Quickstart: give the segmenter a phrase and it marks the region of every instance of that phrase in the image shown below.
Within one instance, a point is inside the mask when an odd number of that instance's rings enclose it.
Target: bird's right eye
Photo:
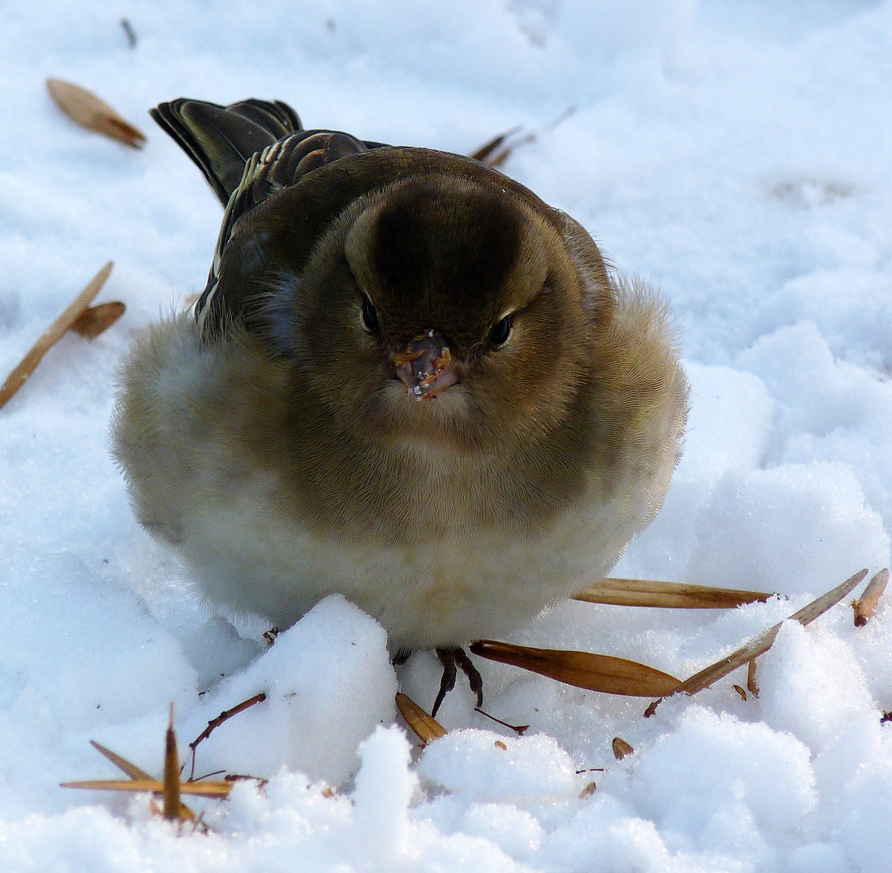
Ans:
[[[378,313],[374,305],[365,294],[362,298],[361,315],[363,324],[366,330],[370,332],[378,331],[379,325]]]

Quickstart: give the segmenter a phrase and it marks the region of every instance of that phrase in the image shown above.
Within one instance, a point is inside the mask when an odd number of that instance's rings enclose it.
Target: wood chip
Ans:
[[[854,624],[859,627],[866,625],[874,613],[880,597],[885,590],[889,579],[889,569],[883,569],[871,579],[860,598],[851,603],[854,610]]]
[[[435,739],[445,736],[447,732],[444,727],[405,694],[398,692],[396,696],[396,705],[407,724],[425,745]]]
[[[634,753],[634,747],[626,741],[619,737],[615,737],[612,741],[612,750],[615,757],[618,761]]]
[[[564,683],[589,690],[629,696],[649,696],[666,693],[677,685],[679,681],[675,677],[639,663],[615,657],[584,652],[532,648],[513,644],[491,641],[480,641],[470,645],[470,651],[475,655],[528,670]]]
[[[71,330],[88,339],[95,339],[119,319],[124,313],[126,308],[123,302],[113,301],[86,308],[71,326]]]
[[[757,667],[756,666],[756,659],[754,658],[748,662],[747,679],[747,689],[754,697],[758,698],[759,694],[759,689],[756,676]]]
[[[142,148],[146,141],[145,135],[138,129],[126,120],[112,107],[92,92],[78,85],[58,79],[51,78],[46,80],[47,88],[52,99],[61,110],[76,123],[83,127],[102,134],[135,148]]]
[[[765,652],[771,647],[783,623],[780,622],[757,636],[748,644],[682,682],[663,697],[681,693],[692,695],[711,685],[716,681]],[[869,572],[865,569],[855,574],[843,583],[804,607],[789,617],[806,626],[838,603],[854,589]],[[653,714],[661,700],[657,700],[650,705],[645,713],[647,717]]]
[[[4,406],[24,384],[47,352],[73,325],[96,296],[107,280],[113,268],[113,262],[108,262],[57,318],[38,340],[12,372],[0,388],[0,409]]]
[[[653,580],[607,578],[574,596],[576,600],[594,603],[629,606],[667,608],[717,609],[733,608],[748,603],[765,601],[774,595],[770,593],[685,584]]]

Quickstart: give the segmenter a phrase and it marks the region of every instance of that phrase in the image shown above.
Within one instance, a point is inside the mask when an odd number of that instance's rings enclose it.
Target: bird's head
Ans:
[[[543,205],[540,212],[516,193],[510,182],[486,182],[448,174],[409,178],[356,200],[327,231],[311,255],[292,298],[293,338],[305,379],[344,425],[396,440],[444,441],[470,448],[493,447],[555,426],[592,362],[593,327],[598,318],[608,319],[613,300],[598,252],[589,237],[589,275],[563,234],[555,211]]]

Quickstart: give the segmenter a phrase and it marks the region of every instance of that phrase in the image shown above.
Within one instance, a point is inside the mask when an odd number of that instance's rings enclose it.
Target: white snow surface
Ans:
[[[67,334],[0,417],[0,870],[81,873],[148,871],[488,871],[876,873],[892,870],[892,725],[880,719],[892,706],[892,609],[886,601],[863,629],[844,603],[807,628],[788,622],[759,666],[760,697],[743,701],[732,688],[740,672],[693,698],[673,698],[644,720],[647,701],[586,692],[480,659],[489,713],[530,729],[522,738],[474,712],[471,693],[461,680],[440,711],[449,734],[420,751],[394,710],[396,685],[429,708],[440,676],[434,655],[419,652],[397,670],[389,664],[383,630],[342,598],[329,598],[267,648],[261,626],[213,615],[193,596],[186,571],[136,524],[107,446],[117,367],[132,338],[204,285],[222,212],[194,167],[145,114],[149,106],[181,95],[226,102],[252,96],[287,100],[310,126],[350,130],[366,139],[467,152],[518,123],[539,133],[504,165],[505,171],[584,223],[618,267],[661,287],[678,316],[694,398],[686,452],[661,515],[627,552],[613,574],[762,589],[786,596],[728,612],[633,609],[568,602],[530,623],[512,641],[625,656],[686,678],[862,568],[889,565],[892,488],[892,3],[863,0],[456,0],[447,3],[278,0],[138,3],[7,0],[0,9],[0,373],[4,376],[105,260],[117,265],[99,300],[125,300],[125,318],[95,341]],[[262,690],[268,700],[227,721],[198,749],[197,774],[220,769],[269,778],[265,788],[241,781],[228,801],[194,800],[212,831],[204,835],[151,816],[149,797],[62,790],[60,781],[120,776],[87,742],[92,738],[159,775],[169,704],[174,702],[182,755],[209,719]],[[149,135],[141,152],[77,128],[50,103],[45,78],[67,78],[97,92]],[[637,750],[618,763],[610,750],[615,735]],[[552,130],[547,124],[571,105],[576,113]],[[131,23],[138,43],[130,48],[120,19]]]

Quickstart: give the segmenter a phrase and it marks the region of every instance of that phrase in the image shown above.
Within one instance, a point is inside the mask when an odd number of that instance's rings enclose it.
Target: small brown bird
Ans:
[[[153,326],[137,343],[125,365],[113,430],[115,455],[124,469],[139,522],[176,549],[194,572],[201,595],[227,612],[258,614],[286,628],[327,595],[339,591],[385,627],[394,653],[434,648],[446,667],[437,706],[459,666],[468,671],[461,644],[503,634],[603,576],[658,510],[678,459],[689,393],[665,304],[641,282],[614,277],[583,226],[503,174],[467,157],[427,149],[384,146],[338,132],[305,130],[286,104],[249,100],[226,107],[181,98],[151,113],[199,166],[226,209],[209,281],[194,309]]]

